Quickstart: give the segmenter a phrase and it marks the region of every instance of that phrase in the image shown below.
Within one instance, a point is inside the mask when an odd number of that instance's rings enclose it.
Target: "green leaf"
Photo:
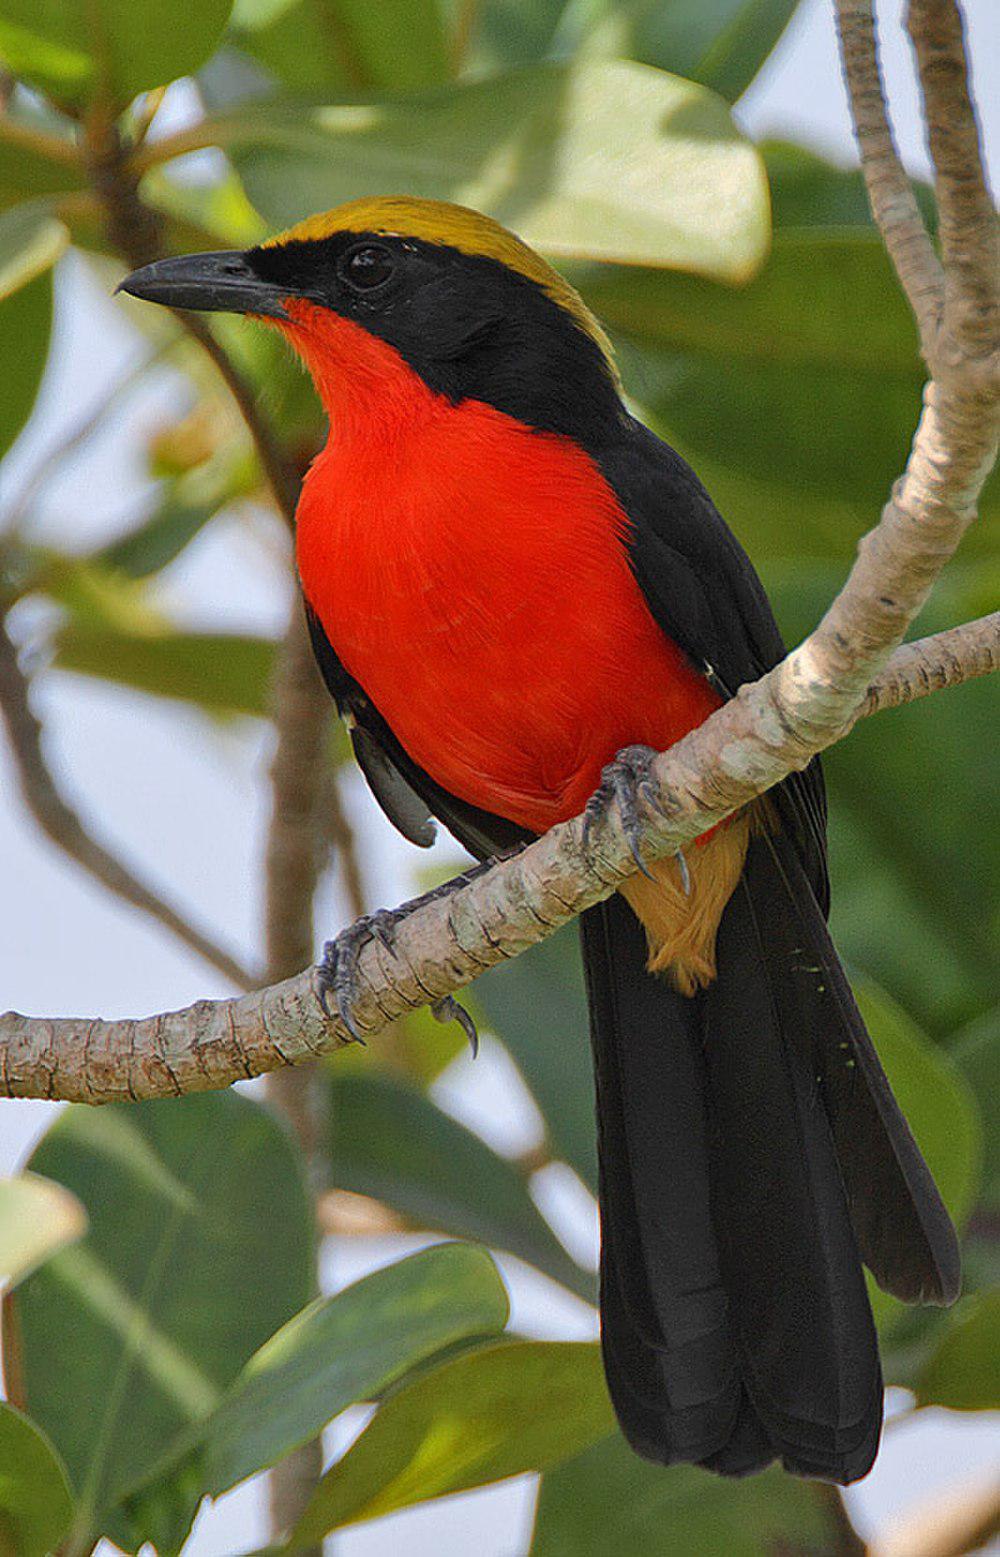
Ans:
[[[49,1440],[41,1430],[24,1415],[9,1405],[0,1403],[0,1552],[15,1557],[45,1557],[56,1549],[68,1529],[73,1516],[72,1498],[64,1469]]]
[[[246,1366],[208,1423],[205,1442],[205,1489],[214,1497],[318,1435],[331,1419],[354,1402],[375,1399],[412,1368],[446,1347],[503,1330],[509,1311],[506,1291],[486,1251],[455,1243],[426,1250],[370,1275],[333,1297],[315,1302],[276,1333]]]
[[[60,159],[49,156],[34,146],[6,139],[0,131],[0,210],[5,210],[23,203],[82,189],[84,184],[82,172]],[[11,123],[19,128],[30,129],[34,127],[31,120],[20,114],[7,110]]]
[[[463,63],[472,74],[494,74],[508,67],[535,62],[554,52],[557,27],[566,8],[566,0],[482,0],[473,8],[464,0],[452,0],[451,9],[455,18],[453,29],[456,33],[471,20],[471,32],[465,48]]]
[[[231,152],[253,202],[269,222],[280,227],[309,213],[378,189],[401,188],[418,195],[455,200],[490,212],[536,247],[557,254],[684,269],[732,282],[753,275],[768,248],[769,210],[763,168],[755,149],[737,133],[724,101],[696,85],[642,65],[594,61],[575,67],[541,65],[415,97],[311,108],[255,102],[215,122],[219,142]]]
[[[589,1025],[578,931],[575,925],[562,930],[509,963],[502,964],[478,979],[474,990],[490,1024],[511,1053],[544,1118],[549,1150],[574,1168],[587,1185],[596,1192],[597,1176]]]
[[[293,91],[311,93],[374,89],[411,92],[443,81],[450,75],[447,45],[438,0],[382,0],[375,6],[368,0],[239,0],[233,15],[234,38],[241,47]]]
[[[90,1228],[83,1242],[59,1254],[18,1288],[12,1298],[26,1407],[52,1438],[67,1466],[79,1505],[75,1530],[82,1546],[104,1532],[126,1546],[135,1536],[115,1506],[170,1456],[171,1446],[213,1410],[227,1386],[262,1343],[309,1299],[312,1288],[312,1216],[297,1157],[283,1130],[260,1107],[233,1093],[209,1093],[164,1101],[63,1111],[31,1157],[31,1167],[73,1190],[89,1212]],[[185,1510],[188,1524],[198,1497]]]
[[[123,106],[138,93],[168,83],[197,69],[213,53],[227,21],[232,0],[202,0],[179,18],[176,6],[165,0],[98,0],[83,5],[76,0],[2,0],[0,7],[0,58],[13,72],[62,103],[79,105],[99,96],[111,104]]]
[[[960,1306],[936,1351],[918,1378],[916,1388],[917,1404],[942,1406],[957,1410],[994,1410],[1000,1398],[1000,1290],[966,1299]]]
[[[143,1548],[155,1550],[157,1557],[179,1557],[191,1531],[193,1516],[205,1495],[201,1463],[197,1454],[187,1454],[176,1458],[171,1454],[160,1471],[122,1499],[109,1525],[109,1534],[117,1546],[126,1551],[139,1553]]]
[[[51,268],[67,242],[66,228],[53,218],[43,203],[16,206],[0,216],[0,359],[4,364],[4,385],[0,403],[0,459],[12,444],[31,413],[46,364],[52,323],[52,295]]]
[[[723,513],[755,558],[811,554],[849,560],[859,532],[870,527],[907,455],[920,408],[923,378],[913,322],[879,238],[865,218],[859,176],[842,172],[806,153],[781,146],[766,148],[775,214],[773,254],[751,285],[736,291],[699,277],[598,266],[572,276],[619,346],[626,387],[663,435],[693,463]],[[965,553],[1000,550],[996,480],[986,493]]]
[[[574,0],[568,8],[556,37],[556,48],[570,52],[580,47],[586,54],[629,58],[670,71],[710,87],[733,102],[747,88],[774,47],[797,6],[799,0],[668,0]]]
[[[121,573],[132,579],[142,579],[160,571],[174,561],[200,532],[216,512],[216,505],[187,503],[171,493],[150,517],[91,556],[90,562]]]
[[[44,201],[18,205],[0,215],[0,300],[6,299],[51,269],[66,247],[68,235],[64,225],[52,215]]]
[[[975,1201],[982,1163],[982,1126],[975,1098],[955,1064],[941,1046],[934,1044],[890,997],[869,980],[854,980],[855,994],[894,1093],[956,1225],[961,1229]],[[900,1344],[886,1372],[893,1382],[908,1382],[913,1363],[940,1324],[940,1315],[925,1310],[916,1314],[869,1282],[869,1291],[878,1328]]]
[[[957,1040],[950,1055],[974,1093],[983,1116],[984,1164],[981,1200],[991,1210],[1000,1211],[1000,1088],[996,1085],[1000,1072],[1000,1006],[995,1006]]]
[[[16,296],[0,300],[0,355],[5,364],[4,391],[0,399],[0,459],[6,453],[26,423],[34,405],[46,363],[52,322],[52,287],[50,275],[43,275],[22,289]]]
[[[269,640],[234,634],[164,633],[146,636],[73,621],[61,628],[55,638],[54,664],[57,668],[92,676],[152,694],[192,702],[212,714],[265,717],[274,649]]]
[[[835,1548],[837,1534],[813,1487],[774,1468],[745,1481],[727,1481],[686,1465],[664,1469],[640,1460],[617,1431],[542,1478],[530,1557],[709,1557],[760,1557],[773,1551],[827,1551]]]
[[[700,470],[705,458],[736,473],[827,500],[837,498],[870,503],[873,518],[894,474],[903,466],[920,405],[921,380],[911,320],[878,237],[864,230],[829,237],[777,231],[770,259],[757,279],[739,291],[697,277],[609,268],[582,280],[586,300],[621,344],[626,387]]]
[[[914,1018],[935,1035],[948,1035],[991,1003],[1000,984],[1000,853],[982,842],[999,836],[1000,796],[986,766],[1000,715],[1000,688],[987,679],[860,724],[846,742],[830,751],[826,764],[832,795],[832,865],[835,884],[833,922],[835,936],[845,956],[891,990]],[[950,625],[943,614],[934,619],[941,626]]]
[[[574,1263],[534,1205],[524,1175],[471,1132],[448,1116],[417,1088],[386,1075],[337,1074],[330,1076],[331,1118],[328,1166],[334,1186],[370,1196],[394,1208],[419,1226],[477,1240],[518,1256],[592,1302],[595,1296],[593,1277]]]
[[[849,171],[796,144],[771,139],[760,146],[770,178],[774,225],[782,230],[806,229],[816,234],[832,234],[845,228],[872,229],[872,219],[865,181],[860,169]],[[933,193],[928,185],[915,180],[914,190],[929,226],[933,226],[935,215]]]
[[[0,1284],[15,1285],[60,1250],[77,1241],[85,1233],[87,1222],[86,1214],[79,1200],[62,1186],[32,1173],[23,1173],[17,1177],[0,1181]]]
[[[506,1342],[477,1349],[440,1365],[390,1397],[346,1454],[324,1476],[290,1541],[291,1549],[316,1540],[331,1530],[431,1499],[556,1464],[609,1432],[613,1421],[597,1345],[581,1343]]]

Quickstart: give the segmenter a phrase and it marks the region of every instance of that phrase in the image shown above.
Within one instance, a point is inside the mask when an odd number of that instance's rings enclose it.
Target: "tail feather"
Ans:
[[[713,1122],[712,1182],[714,1211],[747,1391],[773,1445],[790,1471],[847,1482],[867,1473],[876,1452],[882,1416],[882,1383],[875,1331],[832,1136],[811,1055],[791,1035],[809,1031],[814,1019],[810,988],[787,974],[791,962],[804,960],[774,893],[766,841],[753,841],[742,879],[723,918],[718,941],[719,976],[703,996],[710,1109]]]
[[[793,846],[780,835],[751,841],[744,875],[723,917],[718,940],[718,978],[705,992],[688,998],[645,972],[643,932],[624,901],[616,898],[586,913],[583,926],[597,1086],[602,1226],[602,1336],[609,1386],[623,1430],[640,1454],[659,1462],[694,1461],[727,1475],[747,1474],[778,1458],[796,1473],[847,1483],[865,1474],[876,1456],[881,1422],[882,1386],[876,1339],[861,1269],[862,1254],[880,1281],[902,1295],[949,1299],[957,1287],[957,1248],[947,1215],[886,1082]]]
[[[583,940],[594,1041],[602,1227],[602,1332],[609,1386],[623,1426],[638,1452],[656,1460],[696,1460],[720,1450],[731,1434],[742,1400],[739,1370],[711,1217],[703,1061],[697,1008],[645,973],[646,937],[624,900],[614,899],[583,915]],[[669,1030],[664,1025],[662,1010],[665,995],[675,1015]],[[638,1034],[638,1041],[618,1042],[618,1034]]]
[[[961,1281],[960,1252],[955,1230],[932,1177],[893,1094],[861,1016],[819,908],[789,839],[780,833],[767,840],[773,874],[769,890],[791,906],[798,929],[798,943],[810,949],[806,961],[816,969],[814,1000],[825,995],[823,1023],[815,1053],[861,1256],[881,1288],[905,1302],[949,1305],[958,1297]]]

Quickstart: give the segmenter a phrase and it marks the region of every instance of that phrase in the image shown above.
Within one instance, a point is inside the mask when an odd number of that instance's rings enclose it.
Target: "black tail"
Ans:
[[[597,1084],[602,1229],[602,1338],[609,1387],[623,1431],[639,1453],[656,1462],[693,1461],[730,1476],[751,1473],[778,1457],[794,1473],[846,1483],[865,1475],[877,1452],[882,1414],[882,1383],[876,1337],[861,1268],[862,1257],[882,1285],[907,1300],[950,1302],[958,1292],[959,1272],[955,1233],[878,1062],[795,850],[782,835],[752,840],[743,877],[724,915],[718,941],[718,978],[707,991],[689,1000],[644,972],[645,935],[624,901],[617,897],[585,914],[583,929]]]

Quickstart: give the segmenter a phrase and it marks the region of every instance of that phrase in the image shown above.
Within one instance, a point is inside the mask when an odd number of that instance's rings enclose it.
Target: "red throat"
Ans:
[[[432,413],[443,402],[404,361],[395,348],[357,324],[326,308],[293,298],[281,301],[292,322],[272,320],[306,364],[330,421],[330,438],[339,442],[378,442],[397,429],[410,427],[414,417]]]
[[[481,401],[451,402],[432,391],[392,346],[327,310],[291,299],[285,306],[295,322],[280,326],[309,368],[331,420],[330,439],[308,474],[298,513],[297,559],[304,590],[342,664],[364,689],[412,758],[450,793],[537,832],[580,811],[606,763],[620,747],[637,742],[664,748],[705,718],[720,700],[656,626],[631,573],[625,543],[628,521],[592,458],[570,439],[534,430]]]

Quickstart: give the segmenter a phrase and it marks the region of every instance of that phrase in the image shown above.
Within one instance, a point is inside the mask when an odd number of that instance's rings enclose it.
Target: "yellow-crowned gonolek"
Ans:
[[[582,811],[595,789],[634,825],[649,750],[666,748],[783,656],[783,643],[756,573],[689,466],[624,408],[607,338],[574,289],[519,240],[477,212],[395,196],[354,201],[249,251],[163,260],[130,276],[125,289],[153,302],[258,315],[282,332],[306,362],[331,421],[330,439],[308,473],[298,512],[297,559],[319,663],[352,732],[357,756],[382,807],[414,843],[430,841],[432,813],[482,859]],[[642,1456],[744,1475],[780,1458],[791,1472],[847,1483],[867,1473],[878,1448],[883,1384],[862,1261],[885,1289],[908,1301],[950,1302],[959,1288],[957,1241],[932,1180],[889,1088],[828,935],[824,789],[818,761],[689,848],[684,859],[654,863],[582,919],[595,1060],[600,1168],[602,1340],[608,1383],[624,1433]]]

